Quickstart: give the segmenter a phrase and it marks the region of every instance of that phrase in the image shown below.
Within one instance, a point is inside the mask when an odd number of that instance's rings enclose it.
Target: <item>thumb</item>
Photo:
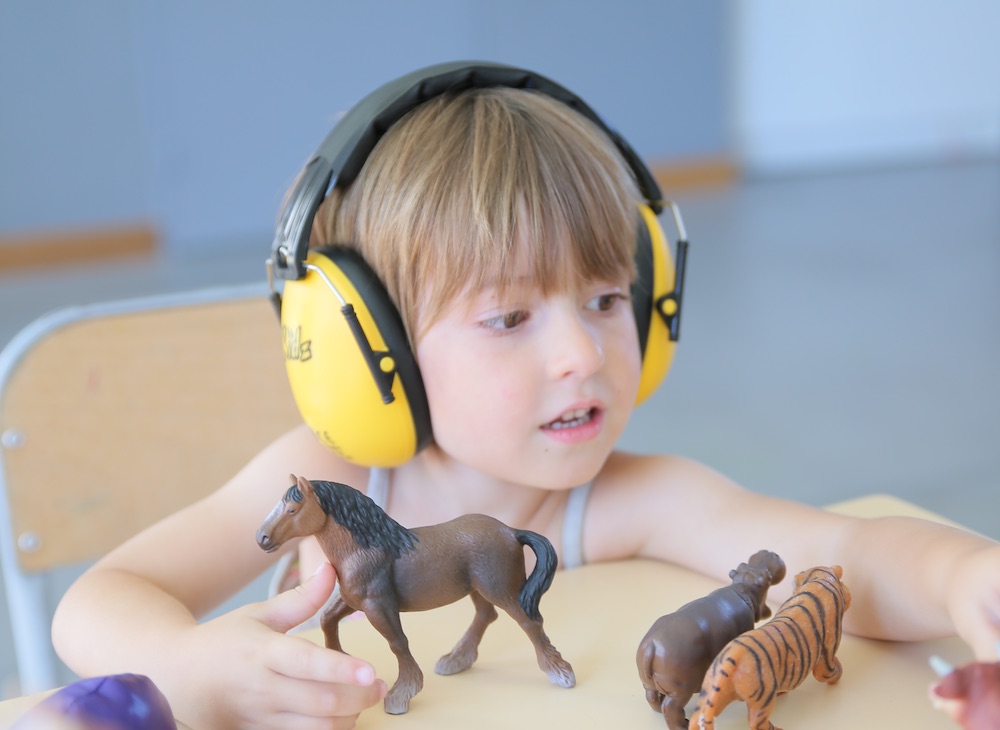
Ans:
[[[336,583],[336,572],[331,564],[324,562],[309,579],[302,584],[257,605],[256,618],[270,628],[281,633],[288,631],[314,616],[323,606],[330,596]]]

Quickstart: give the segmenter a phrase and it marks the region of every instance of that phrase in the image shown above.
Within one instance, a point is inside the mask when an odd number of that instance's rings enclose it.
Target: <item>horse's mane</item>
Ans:
[[[371,498],[350,486],[333,481],[309,480],[319,503],[324,512],[349,531],[362,549],[376,549],[389,553],[394,559],[414,548],[419,539],[412,530],[404,527],[387,515]],[[285,498],[301,504],[303,496],[298,486],[293,484],[287,491]]]

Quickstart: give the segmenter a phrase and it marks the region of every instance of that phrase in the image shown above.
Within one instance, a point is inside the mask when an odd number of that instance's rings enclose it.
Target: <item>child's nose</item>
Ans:
[[[558,378],[573,376],[587,377],[597,371],[604,364],[604,353],[602,343],[597,335],[578,315],[559,318],[551,334],[549,363],[552,376]]]

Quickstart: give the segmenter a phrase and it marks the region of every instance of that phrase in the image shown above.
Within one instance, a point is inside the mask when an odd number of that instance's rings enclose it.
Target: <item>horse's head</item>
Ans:
[[[742,563],[728,574],[734,585],[738,584],[746,587],[754,606],[757,620],[769,617],[771,612],[765,601],[768,588],[779,582],[785,577],[786,569],[784,562],[777,554],[765,550],[761,550],[753,555],[747,563]]]
[[[316,496],[311,483],[306,478],[291,476],[292,484],[272,510],[257,533],[257,543],[265,551],[272,552],[278,549],[288,540],[317,533],[324,527],[327,517]]]

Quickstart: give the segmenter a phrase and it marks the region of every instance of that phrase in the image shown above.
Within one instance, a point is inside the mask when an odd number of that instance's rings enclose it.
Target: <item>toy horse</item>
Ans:
[[[731,640],[740,634],[751,629],[758,620],[769,617],[772,613],[765,603],[769,587],[783,579],[786,571],[783,561],[775,553],[762,550],[730,572],[731,585],[720,588],[656,620],[639,645],[636,655],[636,662],[647,700],[653,709],[662,713],[667,726],[672,730],[687,730],[688,724],[684,714],[684,706],[700,688],[706,671],[720,650]]]
[[[734,639],[720,652],[706,673],[695,711],[690,721],[689,730],[708,730],[714,727],[714,720],[732,701],[739,699],[747,704],[749,726],[755,730],[779,730],[769,720],[776,696],[799,686],[811,671],[817,680],[830,684],[837,683],[842,673],[842,665],[835,655],[841,641],[843,616],[851,601],[850,592],[841,581],[842,567],[814,567],[796,575],[794,592],[769,622]]]
[[[476,608],[474,621],[450,653],[438,659],[436,673],[447,675],[467,670],[477,658],[478,647],[487,626],[497,618],[496,606],[504,610],[520,625],[534,645],[539,666],[554,685],[573,687],[576,675],[546,636],[538,606],[541,596],[549,587],[558,563],[552,544],[543,536],[530,531],[513,529],[490,517],[473,513],[439,525],[407,529],[392,519],[367,496],[344,484],[292,477],[292,484],[256,533],[258,545],[270,553],[292,538],[315,535],[337,573],[341,592],[320,618],[327,648],[342,651],[338,626],[342,618],[359,609],[385,638],[398,661],[399,675],[383,701],[386,713],[405,714],[410,700],[423,686],[423,674],[411,654],[400,621],[399,612],[425,610],[447,605],[469,594]],[[524,544],[536,554],[536,564],[530,575],[526,577]]]
[[[931,657],[931,664],[943,679],[930,688],[929,692],[934,707],[943,710],[948,716],[965,730],[1000,730],[1000,662],[972,662],[957,668],[952,667],[937,657]],[[996,648],[1000,656],[1000,642]]]

